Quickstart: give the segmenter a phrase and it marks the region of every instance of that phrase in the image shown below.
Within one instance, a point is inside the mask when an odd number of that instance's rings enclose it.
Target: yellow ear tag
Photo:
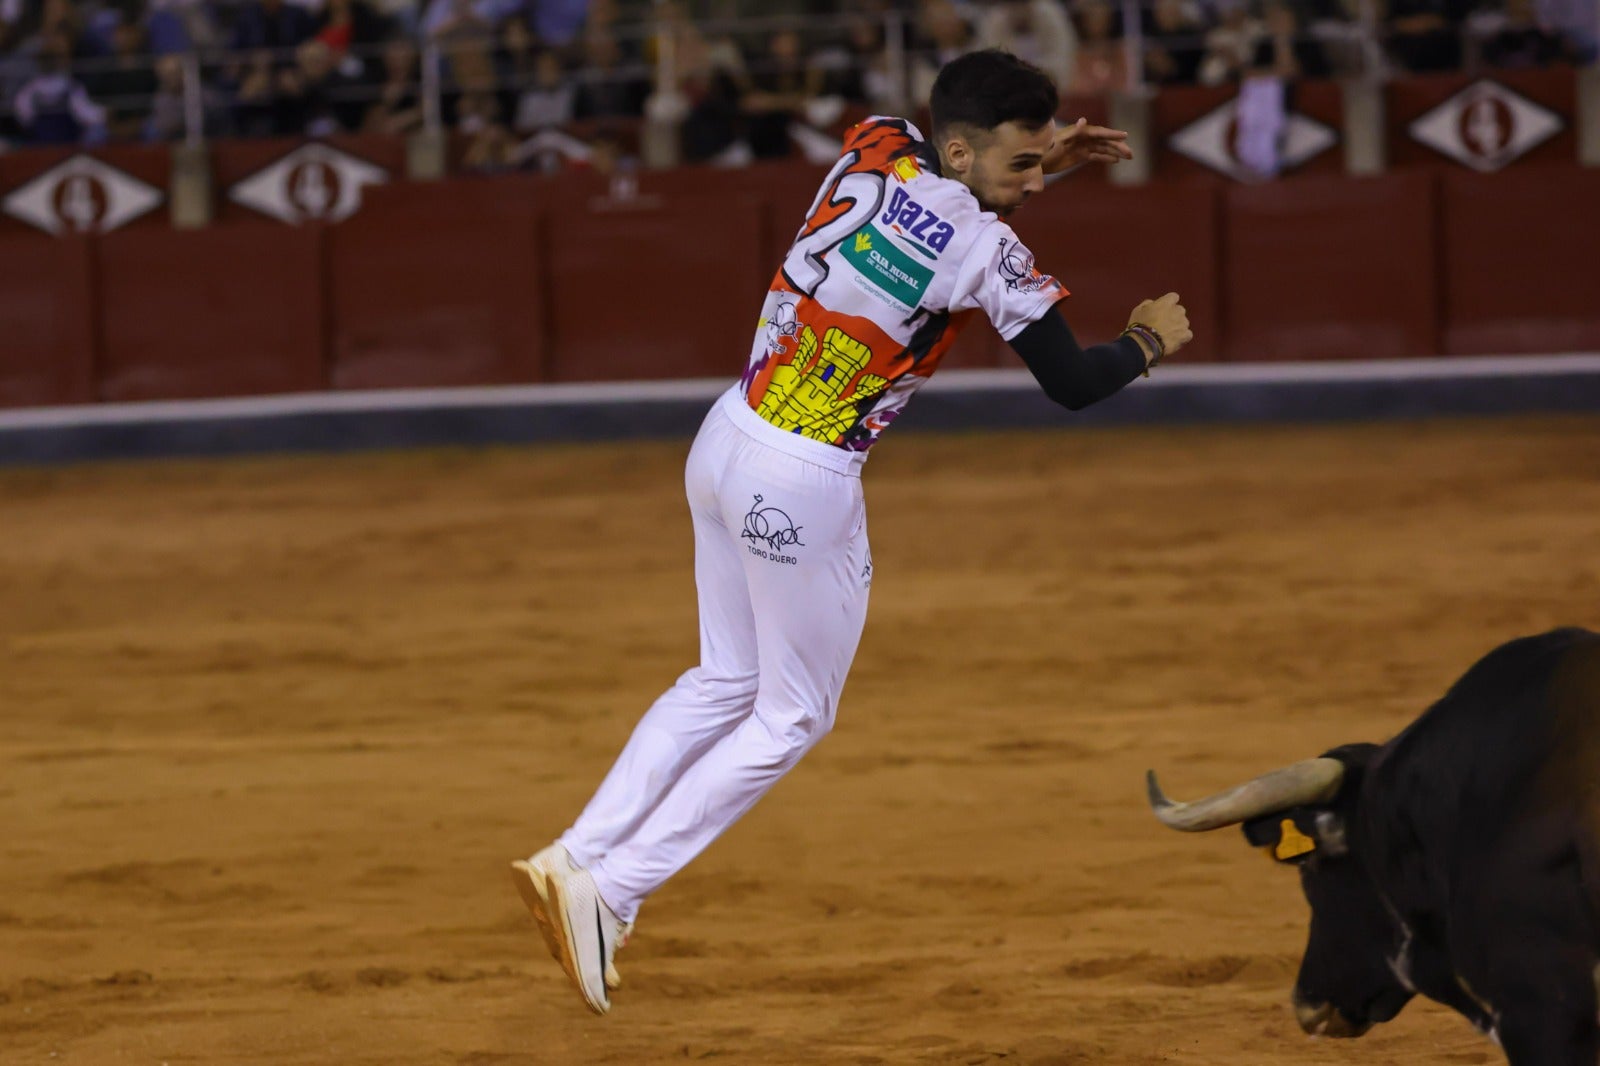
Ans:
[[[1296,857],[1315,851],[1316,843],[1314,839],[1301,832],[1291,819],[1282,819],[1280,828],[1281,832],[1280,840],[1272,850],[1273,857],[1279,861],[1287,861]]]

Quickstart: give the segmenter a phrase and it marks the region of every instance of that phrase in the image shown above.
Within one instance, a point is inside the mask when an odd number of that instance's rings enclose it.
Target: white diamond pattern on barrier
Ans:
[[[1175,132],[1168,139],[1168,147],[1193,160],[1240,181],[1258,181],[1262,178],[1243,163],[1237,153],[1237,98],[1228,101]],[[1279,151],[1282,171],[1290,170],[1303,164],[1338,143],[1338,135],[1331,127],[1301,114],[1291,112],[1287,115]]]
[[[76,155],[42,173],[6,195],[2,203],[5,213],[54,235],[69,233],[104,233],[118,228],[151,211],[163,202],[164,194],[158,189],[113,166],[87,155]]]
[[[348,154],[321,144],[307,144],[238,182],[229,189],[228,196],[232,201],[287,223],[296,224],[311,220],[338,221],[350,216],[361,207],[363,188],[368,185],[386,183],[389,174],[384,169]]]
[[[1475,82],[1416,119],[1408,126],[1411,138],[1463,164],[1482,172],[1498,171],[1561,131],[1565,125],[1560,115],[1492,81],[1485,79]]]

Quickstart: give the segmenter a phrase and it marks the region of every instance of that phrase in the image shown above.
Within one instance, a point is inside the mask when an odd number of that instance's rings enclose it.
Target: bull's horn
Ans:
[[[1157,818],[1167,827],[1188,832],[1205,831],[1232,825],[1293,806],[1326,802],[1337,796],[1344,772],[1344,763],[1332,758],[1313,758],[1270,772],[1227,791],[1190,803],[1179,803],[1169,800],[1159,788],[1154,770],[1146,772],[1149,801]]]

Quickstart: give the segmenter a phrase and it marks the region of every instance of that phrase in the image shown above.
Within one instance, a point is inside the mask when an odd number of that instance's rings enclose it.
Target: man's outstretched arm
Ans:
[[[1112,342],[1082,349],[1057,308],[1052,306],[1042,317],[1022,330],[1009,342],[1051,400],[1071,410],[1079,410],[1114,394],[1145,371],[1148,361],[1145,350],[1131,334],[1124,334]]]
[[[1185,311],[1175,293],[1169,293],[1157,300],[1141,302],[1132,312],[1126,332],[1110,343],[1081,348],[1055,305],[1013,337],[1010,343],[1052,401],[1077,411],[1113,394],[1193,338]]]

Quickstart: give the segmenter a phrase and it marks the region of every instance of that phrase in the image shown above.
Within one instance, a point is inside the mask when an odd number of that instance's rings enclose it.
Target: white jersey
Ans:
[[[998,215],[983,209],[966,185],[940,175],[937,155],[912,125],[902,119],[872,118],[849,130],[841,158],[826,177],[766,297],[742,387],[747,404],[772,425],[841,448],[859,451],[869,448],[938,364],[974,312],[982,312],[1008,341],[1069,293],[1058,280],[1037,270],[1032,254]]]

